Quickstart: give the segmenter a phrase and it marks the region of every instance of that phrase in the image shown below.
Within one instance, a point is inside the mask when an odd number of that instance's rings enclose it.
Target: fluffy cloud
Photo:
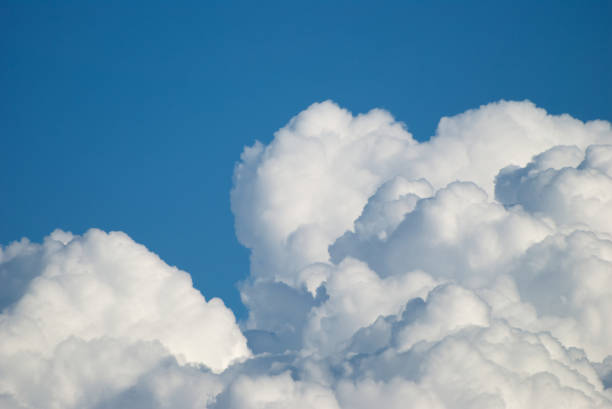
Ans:
[[[252,277],[246,293],[250,299],[269,283],[295,289],[295,294],[311,295],[311,301],[290,321],[300,336],[285,348],[276,344],[271,352],[300,350],[292,366],[296,378],[320,383],[335,391],[340,406],[359,407],[360,402],[382,402],[391,407],[402,399],[425,402],[422,407],[611,407],[610,393],[600,381],[610,372],[602,362],[612,351],[605,317],[611,311],[612,265],[609,261],[610,207],[610,124],[603,121],[584,123],[567,115],[553,116],[527,102],[499,102],[442,121],[430,141],[417,144],[398,122],[377,110],[355,117],[330,102],[312,105],[279,131],[269,146],[258,144],[246,149],[236,171],[232,202],[239,238],[252,252]],[[250,318],[260,316],[258,304],[250,305]],[[273,327],[261,321],[260,329],[275,334]],[[258,327],[251,318],[251,332]]]
[[[232,206],[236,219],[236,230],[239,240],[252,250],[252,274],[280,278],[290,282],[296,271],[315,261],[328,261],[327,246],[350,226],[361,211],[368,198],[382,182],[397,174],[409,147],[417,145],[411,135],[385,111],[374,110],[367,114],[354,117],[347,111],[329,101],[312,106],[292,119],[287,126],[278,131],[273,142],[267,148],[257,142],[253,147],[245,149],[235,173],[235,186],[232,192]]]
[[[215,406],[219,409],[279,409],[283,408],[306,409],[339,409],[334,393],[329,389],[315,383],[295,381],[288,372],[275,376],[261,376],[254,378],[246,376],[241,376],[229,386],[227,392],[220,398]]]
[[[267,146],[257,143],[244,151],[235,173],[235,185],[232,191],[232,208],[236,218],[236,229],[239,240],[251,250],[252,274],[291,283],[298,270],[313,262],[328,261],[327,247],[346,231],[353,229],[353,224],[370,198],[382,184],[400,176],[410,181],[425,179],[437,190],[456,180],[473,182],[493,197],[495,177],[500,169],[510,165],[525,166],[534,155],[559,145],[574,145],[583,150],[589,145],[610,143],[610,124],[603,121],[583,123],[567,115],[553,116],[527,102],[498,102],[448,118],[442,118],[435,135],[426,143],[416,143],[411,134],[389,114],[378,109],[354,117],[347,111],[328,101],[313,105],[295,117],[275,134],[274,140]]]
[[[250,316],[238,328],[233,315],[218,298],[207,301],[192,286],[188,274],[168,265],[123,234],[92,230],[80,237],[56,230],[41,245],[22,240],[0,249],[0,340],[0,406],[10,408],[193,408],[228,409],[412,407],[416,409],[537,408],[612,408],[612,328],[608,324],[612,301],[612,131],[608,121],[581,122],[567,115],[554,116],[528,102],[497,102],[440,121],[435,136],[420,144],[388,113],[379,109],[355,116],[329,101],[312,105],[280,129],[267,147],[258,142],[245,150],[236,168],[231,195],[238,239],[251,250],[251,277],[239,286]]]
[[[56,230],[39,246],[20,241],[3,250],[3,268],[12,274],[22,293],[19,299],[7,306],[0,317],[0,369],[0,392],[13,395],[21,402],[33,407],[92,407],[110,394],[135,385],[140,377],[154,370],[167,358],[182,364],[190,363],[204,365],[219,373],[231,363],[249,356],[246,340],[237,326],[232,312],[218,299],[205,300],[193,287],[188,274],[166,264],[155,255],[122,233],[106,233],[93,229],[80,237]]]
[[[539,213],[553,219],[556,223],[598,232],[612,233],[612,175],[609,163],[612,152],[612,145],[590,145],[586,156],[575,147],[557,147],[537,156],[524,168],[511,167],[502,169],[497,178],[496,198],[505,205],[519,204],[530,213]],[[577,164],[575,160],[585,158]]]
[[[305,338],[305,350],[317,355],[330,356],[339,348],[345,348],[355,332],[370,325],[380,316],[396,315],[400,313],[407,302],[413,298],[426,296],[427,292],[436,286],[434,280],[426,274],[417,272],[393,276],[382,279],[363,263],[350,259],[345,259],[330,275],[324,284],[328,298],[324,303],[312,309],[306,329]]]
[[[60,343],[48,357],[29,351],[2,357],[3,364],[0,374],[4,391],[10,393],[22,404],[29,408],[151,408],[196,408],[205,407],[221,389],[221,385],[214,375],[192,367],[179,365],[174,357],[158,342],[130,342],[121,339],[101,338],[88,341],[72,337]]]

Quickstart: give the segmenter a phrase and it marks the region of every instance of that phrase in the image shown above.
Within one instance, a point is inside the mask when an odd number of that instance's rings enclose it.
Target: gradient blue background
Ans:
[[[253,2],[71,1],[61,2],[3,1],[0,10],[0,243],[5,244],[25,236],[37,242],[57,227],[81,234],[90,227],[124,231],[167,261],[191,273],[195,284],[207,298],[218,295],[241,317],[246,316],[235,283],[248,275],[248,252],[236,242],[229,202],[232,171],[243,147],[257,139],[268,142],[275,131],[312,102],[332,99],[356,113],[379,107],[388,109],[422,141],[432,134],[440,117],[458,113],[498,99],[529,99],[555,114],[567,112],[581,119],[612,119],[612,1],[428,2]]]

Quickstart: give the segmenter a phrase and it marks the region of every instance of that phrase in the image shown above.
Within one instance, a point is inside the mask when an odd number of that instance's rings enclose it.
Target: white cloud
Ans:
[[[143,246],[135,243],[125,233],[106,233],[94,229],[81,236],[74,236],[57,230],[40,245],[10,245],[4,252],[12,275],[24,274],[30,281],[21,298],[6,308],[0,316],[0,369],[0,392],[15,395],[20,402],[27,402],[32,407],[92,407],[110,393],[132,386],[141,375],[150,371],[166,356],[183,363],[203,364],[219,372],[234,361],[248,357],[249,351],[232,313],[219,299],[206,300],[193,286],[188,274],[166,264]],[[32,257],[36,263],[12,261]],[[33,266],[39,268],[35,272],[24,269]],[[141,342],[157,342],[160,346],[145,344]]]
[[[422,383],[424,388],[431,388],[447,407],[460,408],[501,408],[514,409],[538,407],[595,408],[612,407],[611,395],[603,393],[603,389],[592,368],[583,362],[581,357],[573,357],[571,351],[564,350],[555,339],[546,334],[529,333],[498,323],[489,328],[477,330],[473,333],[464,333],[459,336],[449,336],[432,348],[422,367]]]
[[[450,284],[438,287],[428,294],[424,313],[412,322],[402,327],[397,336],[398,347],[400,351],[410,350],[417,342],[435,342],[463,328],[474,326],[488,327],[490,323],[489,308],[486,303],[471,292],[457,285]]]
[[[311,106],[278,132],[270,145],[247,149],[236,171],[232,201],[240,240],[252,250],[252,279],[259,287],[265,282],[281,281],[301,294],[325,295],[309,305],[292,324],[303,337],[302,357],[296,362],[298,376],[327,384],[337,395],[340,405],[356,406],[358,400],[342,399],[339,392],[363,385],[377,401],[392,406],[390,389],[383,398],[379,392],[395,381],[431,407],[564,407],[610,407],[611,401],[593,366],[612,352],[607,327],[603,322],[612,298],[608,291],[612,270],[607,258],[608,206],[609,153],[604,145],[612,140],[610,124],[603,121],[584,123],[567,115],[553,116],[527,102],[499,102],[441,121],[435,136],[429,142],[416,143],[400,124],[376,111],[356,117],[328,102]],[[528,367],[513,366],[512,357],[523,355],[542,363]],[[492,343],[508,349],[502,354],[490,345],[492,336],[506,335]],[[407,279],[419,273],[429,285]],[[367,118],[375,127],[355,128]],[[573,233],[576,228],[598,233]],[[257,317],[257,306],[252,304],[251,315]],[[392,155],[384,148],[393,144]],[[566,240],[574,250],[567,253]]]
[[[559,224],[586,229],[590,231],[612,234],[612,176],[606,173],[609,169],[606,159],[612,155],[612,146],[593,145],[588,148],[589,155],[585,158],[576,148],[571,149],[571,158],[556,158],[555,164],[551,163],[551,157],[558,156],[561,148],[559,147],[538,156],[524,168],[503,168],[497,178],[499,184],[495,195],[499,201],[507,205],[518,204],[531,213],[538,213],[549,217]]]
[[[385,111],[375,110],[355,117],[330,101],[313,105],[295,117],[275,134],[274,140],[267,147],[259,143],[245,150],[235,172],[235,185],[232,191],[232,208],[236,218],[237,235],[241,242],[251,250],[252,274],[292,283],[298,270],[311,263],[328,261],[327,246],[347,230],[351,230],[367,201],[383,183],[400,176],[410,181],[424,178],[437,189],[457,180],[474,182],[492,197],[495,177],[501,168],[511,165],[523,166],[536,154],[558,145],[575,145],[582,150],[593,144],[609,143],[612,133],[609,123],[602,121],[583,123],[567,115],[552,116],[529,102],[502,102],[490,104],[453,117],[442,117],[435,136],[428,142],[418,144],[401,124]]]
[[[578,231],[567,235],[554,235],[531,247],[517,263],[511,274],[516,278],[522,300],[535,307],[540,320],[531,324],[533,328],[545,329],[550,331],[568,346],[574,346],[584,349],[592,360],[599,361],[612,354],[612,328],[607,324],[612,306],[612,241],[601,239],[591,232]]]
[[[0,371],[1,387],[28,408],[169,408],[188,408],[205,407],[221,390],[221,384],[213,374],[187,366],[180,366],[166,348],[158,342],[132,342],[104,337],[88,341],[72,337],[57,345],[53,353],[47,357],[32,351],[26,351],[3,357],[3,365]]]
[[[412,409],[445,409],[446,407],[432,391],[420,387],[413,382],[400,378],[395,378],[387,382],[378,382],[371,379],[367,379],[353,383],[348,381],[342,381],[338,387],[338,394],[342,407],[356,409],[368,409],[378,407],[382,407],[390,409],[404,409],[408,403]]]
[[[170,266],[123,234],[91,230],[80,237],[56,230],[40,245],[23,240],[0,249],[0,362],[0,406],[10,408],[192,408],[231,409],[412,407],[416,409],[537,408],[612,408],[612,330],[608,324],[612,303],[612,132],[607,121],[581,122],[566,115],[554,116],[528,102],[498,102],[441,121],[433,138],[420,144],[388,113],[378,109],[356,116],[329,101],[312,105],[279,130],[268,147],[258,143],[245,150],[235,172],[232,204],[239,240],[251,250],[251,277],[239,287],[250,317],[238,327],[232,314],[219,299],[206,300],[193,287],[188,274]]]
[[[407,150],[416,144],[411,135],[385,111],[377,110],[355,117],[330,101],[313,105],[290,121],[288,125],[277,132],[274,140],[267,148],[259,143],[245,150],[235,173],[235,185],[232,191],[232,208],[235,214],[237,235],[241,242],[252,250],[252,275],[276,277],[290,283],[295,272],[315,261],[327,261],[327,246],[350,226],[361,211],[368,198],[382,182],[397,174]]]
[[[293,380],[288,372],[273,376],[259,376],[254,378],[246,376],[242,376],[229,386],[225,396],[220,399],[217,408],[222,409],[279,409],[283,408],[306,409],[339,409],[334,393],[323,386],[313,383]]]
[[[312,309],[304,337],[305,341],[305,349],[316,355],[330,356],[340,348],[345,348],[355,332],[375,322],[378,317],[400,314],[408,301],[416,297],[425,297],[429,291],[437,284],[429,275],[419,272],[414,272],[393,276],[382,279],[365,264],[353,259],[345,259],[324,283],[328,299],[319,306]]]

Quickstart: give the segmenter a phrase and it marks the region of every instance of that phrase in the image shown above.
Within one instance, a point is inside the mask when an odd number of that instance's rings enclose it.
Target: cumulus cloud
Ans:
[[[498,102],[448,118],[442,118],[435,135],[426,143],[416,143],[411,134],[387,112],[378,110],[356,116],[328,101],[313,105],[295,117],[275,134],[274,140],[267,146],[257,143],[243,152],[241,162],[236,168],[232,202],[238,239],[252,251],[252,274],[290,283],[297,270],[313,262],[328,261],[327,247],[346,231],[352,229],[368,200],[382,184],[400,176],[412,181],[424,179],[438,190],[457,180],[473,182],[493,198],[495,178],[500,169],[510,165],[524,166],[537,154],[559,145],[575,145],[580,149],[610,141],[610,124],[604,121],[582,122],[567,115],[553,116],[529,102]]]
[[[241,376],[229,386],[227,391],[218,401],[216,407],[220,409],[263,409],[284,408],[307,409],[339,409],[334,393],[330,389],[315,383],[298,381],[294,380],[289,373],[285,372],[279,375],[273,376],[262,375],[257,377]]]
[[[573,226],[596,232],[612,234],[612,175],[609,163],[612,152],[612,145],[590,145],[586,156],[577,147],[556,147],[537,156],[525,168],[508,167],[501,170],[497,178],[496,198],[505,205],[519,204],[530,213],[540,213],[553,219],[557,224]]]
[[[239,325],[220,299],[205,300],[191,285],[190,275],[170,266],[123,234],[92,230],[79,237],[57,230],[39,245],[24,239],[0,249],[0,337],[0,406],[11,408],[263,408],[453,408],[612,408],[612,328],[608,325],[612,304],[612,129],[607,121],[582,122],[567,115],[553,116],[529,102],[497,102],[440,121],[436,134],[421,144],[385,110],[374,110],[356,116],[329,101],[312,105],[279,130],[267,146],[258,142],[245,149],[236,167],[231,197],[238,239],[251,250],[251,275],[239,288],[250,315]]]
[[[250,356],[246,341],[237,325],[233,313],[218,299],[206,300],[193,286],[188,274],[166,264],[158,257],[121,232],[106,233],[93,229],[81,236],[59,231],[53,232],[40,246],[21,241],[2,250],[2,268],[14,277],[15,287],[22,292],[19,299],[6,305],[0,317],[0,390],[28,407],[73,408],[94,407],[110,394],[136,385],[141,376],[156,370],[164,360],[171,359],[177,367],[181,364],[199,364],[219,373],[233,362]]]

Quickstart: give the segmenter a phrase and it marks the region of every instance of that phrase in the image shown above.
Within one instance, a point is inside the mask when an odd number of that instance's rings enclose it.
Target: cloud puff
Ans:
[[[130,341],[105,337],[88,341],[72,337],[57,345],[52,354],[46,356],[30,351],[3,356],[3,364],[0,374],[2,388],[27,408],[181,408],[204,408],[221,391],[221,385],[214,375],[193,367],[179,365],[174,357],[158,342]]]
[[[19,241],[3,250],[2,266],[19,280],[21,275],[27,284],[16,285],[23,293],[18,300],[6,306],[0,317],[0,369],[0,392],[15,395],[20,402],[26,402],[32,407],[92,407],[112,392],[134,386],[141,376],[155,370],[166,358],[181,363],[203,364],[217,372],[222,371],[231,363],[249,356],[246,340],[237,326],[232,312],[218,299],[205,300],[193,287],[188,274],[166,264],[143,246],[133,242],[127,235],[118,232],[108,233],[93,229],[80,237],[58,231],[47,237],[41,246]]]
[[[583,123],[567,115],[553,116],[529,102],[498,102],[448,118],[442,118],[435,135],[427,142],[417,143],[401,124],[385,111],[375,110],[354,117],[347,111],[328,101],[315,104],[295,117],[275,134],[274,140],[267,146],[257,143],[244,151],[235,172],[235,185],[232,191],[232,209],[236,218],[236,229],[239,240],[251,250],[252,275],[270,277],[290,283],[296,271],[313,262],[328,261],[327,247],[344,232],[352,229],[368,200],[382,184],[398,176],[413,181],[425,178],[437,190],[456,180],[474,182],[492,198],[495,178],[500,169],[510,165],[525,166],[533,156],[558,145],[575,145],[580,149],[610,141],[610,124],[603,121]]]
[[[598,363],[612,353],[605,317],[611,309],[609,247],[610,145],[612,138],[610,124],[604,121],[582,122],[565,115],[553,116],[527,102],[499,102],[441,121],[436,133],[428,142],[416,143],[397,121],[377,110],[354,117],[330,102],[312,105],[279,131],[270,145],[247,148],[236,170],[232,202],[239,238],[252,252],[252,284],[247,285],[249,298],[267,283],[281,282],[299,294],[310,294],[313,301],[292,322],[302,340],[300,354],[292,364],[296,379],[309,379],[334,389],[340,405],[358,406],[358,402],[341,395],[342,390],[358,395],[359,385],[389,407],[392,384],[424,402],[423,407],[611,407],[610,394],[595,371],[608,374],[607,366]],[[524,367],[511,362],[516,355],[525,358]],[[258,317],[258,305],[251,305],[250,317]],[[276,333],[262,321],[261,330]],[[301,344],[294,339],[287,352]],[[271,352],[284,350],[277,343]]]
[[[505,205],[519,204],[530,213],[538,213],[550,217],[558,224],[573,226],[591,231],[612,234],[612,172],[608,163],[612,154],[612,145],[590,145],[585,156],[577,147],[556,147],[537,156],[525,168],[508,167],[501,170],[497,178],[496,198]]]
[[[0,249],[0,308],[0,406],[11,408],[245,408],[368,408],[375,407],[433,409],[612,408],[612,330],[608,324],[612,303],[612,131],[606,121],[581,122],[567,115],[553,116],[529,102],[497,102],[441,120],[434,137],[420,144],[387,111],[375,110],[356,116],[329,101],[312,105],[278,131],[269,146],[258,142],[244,151],[236,168],[231,196],[238,238],[251,252],[251,277],[239,286],[250,316],[238,327],[232,314],[218,298],[207,301],[192,286],[188,274],[170,266],[123,234],[92,230],[80,237],[56,230],[40,245],[23,240]]]
[[[229,386],[227,391],[220,398],[215,406],[219,409],[263,409],[284,408],[307,409],[339,409],[334,393],[329,389],[316,383],[297,381],[293,379],[289,373],[285,372],[279,375],[273,376],[262,375],[257,377],[241,376]]]
[[[232,208],[236,218],[236,232],[240,241],[252,250],[252,274],[289,280],[296,271],[315,261],[327,261],[327,246],[353,223],[369,197],[381,183],[396,174],[410,146],[417,145],[411,135],[385,111],[377,110],[354,117],[347,111],[328,101],[312,106],[292,119],[287,126],[278,131],[272,143],[266,147],[258,143],[244,151],[235,172],[235,185],[232,191]]]

